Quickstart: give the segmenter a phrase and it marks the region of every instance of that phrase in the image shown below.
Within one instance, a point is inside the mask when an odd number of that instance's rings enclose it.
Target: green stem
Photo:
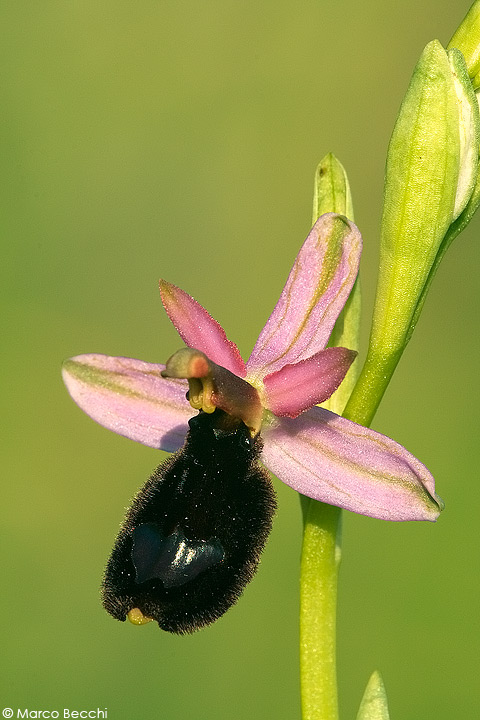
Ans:
[[[394,352],[390,355],[379,355],[373,351],[369,352],[357,382],[343,412],[344,417],[366,427],[370,425],[402,354],[403,348],[398,352]]]
[[[300,660],[302,711],[303,720],[338,720],[338,701],[336,667],[336,617],[338,573],[341,553],[340,547],[341,509],[301,496],[304,525],[300,581]],[[329,152],[321,161],[315,175],[313,222],[323,213],[336,212],[353,219],[353,208],[349,184],[344,168],[335,156]],[[331,344],[358,349],[360,313],[360,287],[357,281],[332,333]],[[341,414],[357,377],[355,365],[350,370],[341,386],[324,405],[330,410]]]
[[[303,720],[338,720],[338,704],[336,666],[336,624],[337,582],[341,551],[340,546],[341,508],[311,500],[306,517],[302,550],[300,592],[300,662]]]

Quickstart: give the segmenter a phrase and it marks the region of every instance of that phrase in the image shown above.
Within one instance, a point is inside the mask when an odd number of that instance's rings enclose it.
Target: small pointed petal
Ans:
[[[294,420],[283,418],[261,429],[264,442],[262,461],[279,479],[304,495],[358,513],[376,518],[395,521],[422,520],[435,521],[443,507],[441,499],[435,495],[434,480],[425,466],[399,444],[380,434],[338,416],[322,408],[315,407]]]
[[[87,354],[74,357],[64,362],[62,372],[64,381],[71,396],[78,406],[94,420],[108,429],[143,444],[170,452],[176,451],[183,445],[188,429],[188,421],[194,413],[186,399],[187,383],[181,380],[166,380],[160,376],[165,366],[122,357],[114,357],[98,354]]]
[[[268,375],[263,379],[266,392],[266,405],[275,415],[295,418],[302,412],[328,399],[340,385],[357,354],[356,352],[342,347],[332,347],[321,351],[309,358],[294,364],[284,366],[281,370]]]
[[[248,375],[253,378],[261,378],[286,366],[304,360],[325,348],[335,322],[349,295],[357,274],[361,251],[361,236],[356,226],[344,217],[329,212],[318,219],[298,254],[285,286],[277,304],[261,333],[247,363]]]
[[[223,329],[196,300],[176,286],[160,279],[160,290],[162,302],[169,317],[185,344],[204,352],[213,362],[226,368],[240,377],[245,377],[246,373],[245,364],[235,343],[228,340]]]

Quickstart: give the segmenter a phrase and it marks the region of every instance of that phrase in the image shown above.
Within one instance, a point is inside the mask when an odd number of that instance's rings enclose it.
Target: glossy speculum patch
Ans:
[[[218,619],[237,599],[254,574],[271,527],[276,502],[269,475],[258,463],[262,442],[259,436],[252,438],[245,424],[236,422],[232,428],[229,417],[217,409],[213,414],[201,413],[189,421],[190,429],[183,448],[158,467],[134,500],[118,536],[106,569],[103,584],[103,605],[115,619],[124,621],[131,610],[138,608],[144,617],[156,620],[162,629],[177,633],[192,632]]]

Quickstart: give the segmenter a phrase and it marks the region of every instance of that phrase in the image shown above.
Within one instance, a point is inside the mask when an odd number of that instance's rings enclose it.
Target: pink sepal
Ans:
[[[80,408],[97,422],[112,431],[148,446],[172,452],[182,447],[188,429],[188,419],[196,414],[186,399],[189,384],[183,380],[163,379],[160,374],[166,366],[123,357],[114,357],[98,354],[86,354],[77,356],[65,361],[62,371],[64,381],[71,396]]]
[[[261,333],[247,363],[248,374],[259,378],[278,370],[288,364],[292,364],[308,358],[325,348],[335,322],[347,299],[357,275],[362,245],[360,233],[355,225],[342,216],[331,213],[321,216],[315,224],[297,256],[279,300]]]
[[[387,437],[338,416],[322,408],[314,407],[296,419],[281,418],[269,428],[264,425],[262,432],[264,443],[262,461],[280,480],[306,496],[358,513],[376,518],[393,521],[422,520],[436,521],[444,503],[435,493],[434,479],[425,466],[400,445]]]

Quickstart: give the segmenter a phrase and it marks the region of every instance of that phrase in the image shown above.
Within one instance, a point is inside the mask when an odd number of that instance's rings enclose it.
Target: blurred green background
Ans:
[[[334,150],[349,172],[358,223],[366,245],[361,269],[365,304],[363,351],[366,345],[375,284],[384,159],[395,116],[421,48],[435,36],[446,44],[468,8],[468,2],[393,0],[298,0],[117,1],[107,0],[18,1],[1,3],[3,95],[2,200],[3,420],[2,563],[1,708],[108,709],[108,720],[243,720],[247,718],[299,719],[297,654],[298,572],[301,530],[298,497],[278,482],[279,514],[258,575],[236,607],[210,628],[189,637],[171,637],[153,625],[139,628],[114,622],[100,607],[98,590],[103,568],[127,502],[159,462],[161,454],[114,435],[94,424],[71,401],[59,380],[61,359],[80,352],[104,352],[163,362],[181,343],[161,307],[156,283],[161,276],[181,286],[207,307],[247,355],[275,302],[310,224],[313,173],[320,157]],[[478,216],[446,255],[418,327],[373,425],[406,446],[432,469],[447,508],[437,524],[390,524],[345,513],[339,616],[339,667],[342,718],[354,718],[369,673],[380,668],[388,690],[392,719],[473,718],[478,707],[479,582],[478,527],[478,277],[480,220]]]

